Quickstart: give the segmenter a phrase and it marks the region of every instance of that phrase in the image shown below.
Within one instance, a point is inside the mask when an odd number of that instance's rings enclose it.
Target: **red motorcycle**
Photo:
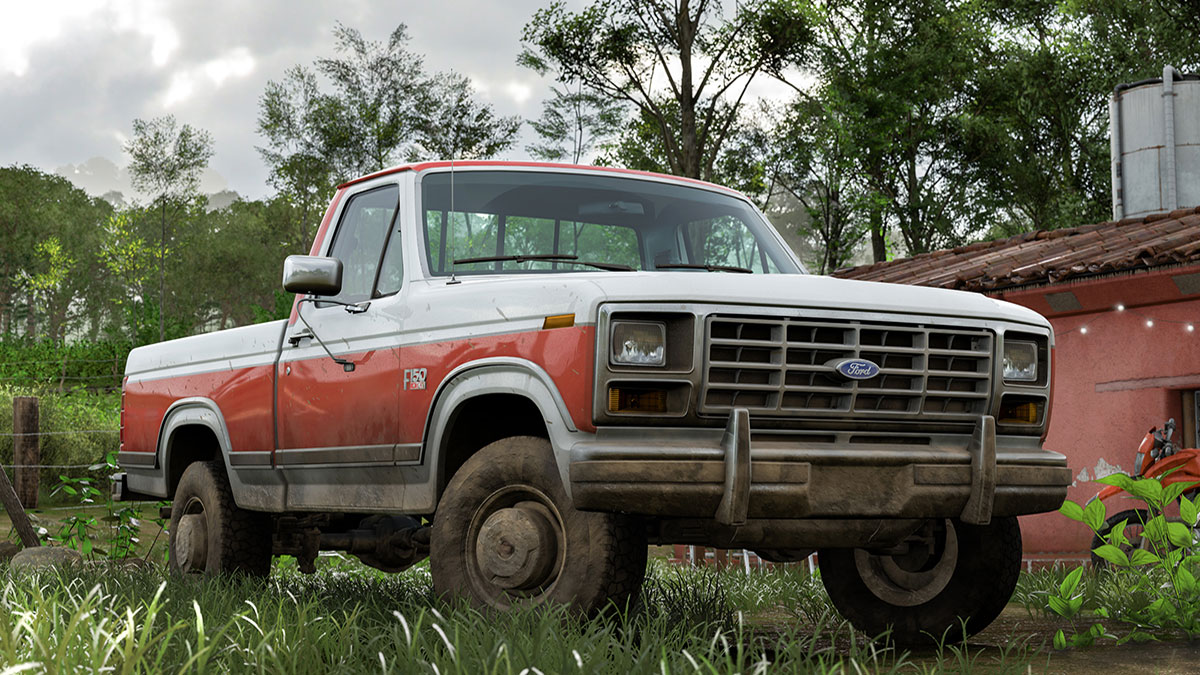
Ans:
[[[1133,480],[1160,477],[1164,487],[1176,483],[1188,483],[1198,487],[1183,493],[1193,500],[1200,491],[1200,449],[1195,448],[1181,449],[1172,440],[1176,425],[1173,417],[1163,425],[1162,429],[1152,428],[1144,437],[1135,456]],[[1121,509],[1106,520],[1101,530],[1093,537],[1092,551],[1105,543],[1104,538],[1121,520],[1127,522],[1124,532],[1129,544],[1126,554],[1137,548],[1149,548],[1149,542],[1143,535],[1144,525],[1152,516],[1146,508]],[[1094,498],[1106,503],[1106,514],[1120,508],[1116,503],[1116,499],[1132,497],[1116,486],[1105,486]],[[1108,563],[1092,553],[1093,566],[1104,566]]]

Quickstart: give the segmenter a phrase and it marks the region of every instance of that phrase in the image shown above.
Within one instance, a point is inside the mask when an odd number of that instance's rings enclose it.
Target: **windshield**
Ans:
[[[746,201],[711,190],[630,178],[533,171],[457,171],[427,174],[421,180],[423,223],[427,263],[431,273],[438,276],[507,273],[543,273],[615,270],[659,270],[681,273],[736,272],[764,274],[802,273],[792,257],[778,242],[769,225]]]

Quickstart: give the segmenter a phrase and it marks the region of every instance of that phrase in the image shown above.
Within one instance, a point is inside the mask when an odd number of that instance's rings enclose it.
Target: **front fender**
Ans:
[[[425,462],[430,468],[430,480],[436,482],[444,470],[445,457],[444,448],[448,421],[455,410],[471,398],[491,394],[505,394],[522,396],[530,400],[540,412],[548,432],[564,487],[570,492],[570,482],[568,478],[570,448],[583,433],[576,428],[565,402],[550,376],[535,362],[509,356],[485,359],[460,366],[451,372],[437,388],[422,437],[426,455]]]

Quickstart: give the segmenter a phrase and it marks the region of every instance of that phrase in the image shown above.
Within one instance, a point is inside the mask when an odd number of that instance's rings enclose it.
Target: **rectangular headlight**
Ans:
[[[1032,342],[1014,340],[1010,341],[1006,340],[1004,344],[1003,363],[1003,377],[1005,381],[1034,382],[1038,377],[1038,349],[1036,344]]]
[[[610,362],[615,365],[660,366],[665,365],[665,339],[666,331],[665,324],[660,322],[630,321],[614,321],[612,325],[610,355]]]

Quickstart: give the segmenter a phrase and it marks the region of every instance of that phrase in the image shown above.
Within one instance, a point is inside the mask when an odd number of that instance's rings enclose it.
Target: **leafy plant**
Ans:
[[[1097,482],[1116,486],[1145,503],[1150,517],[1145,522],[1140,546],[1134,547],[1125,532],[1129,522],[1124,519],[1107,528],[1105,503],[1095,499],[1084,507],[1067,500],[1059,511],[1071,519],[1085,523],[1104,543],[1094,550],[1097,556],[1111,564],[1112,570],[1104,573],[1114,575],[1124,593],[1097,595],[1102,602],[1095,615],[1133,624],[1137,629],[1119,640],[1144,639],[1151,635],[1147,630],[1169,633],[1181,632],[1190,638],[1200,634],[1200,586],[1196,579],[1200,558],[1196,551],[1195,529],[1200,507],[1182,494],[1197,486],[1184,482],[1163,485],[1160,477],[1135,480],[1125,474],[1115,474]],[[1064,583],[1057,597],[1048,599],[1053,611],[1069,618],[1080,609],[1073,602],[1081,570],[1076,570],[1074,584]],[[1169,518],[1166,513],[1177,503],[1180,519]],[[1150,597],[1150,603],[1124,601],[1139,595]],[[1085,636],[1080,644],[1091,644]]]
[[[106,514],[99,519],[85,511],[70,514],[63,518],[57,534],[51,537],[61,544],[78,550],[90,560],[97,555],[113,560],[123,560],[135,554],[139,541],[140,507],[133,503],[118,503],[113,501],[110,493],[98,489],[93,478],[61,475],[54,492],[61,492],[76,498],[80,507],[93,506],[102,496]],[[109,473],[117,471],[116,451],[111,451],[105,457],[105,461],[89,468],[93,470],[104,468]],[[103,547],[98,547],[93,540],[101,537]]]

